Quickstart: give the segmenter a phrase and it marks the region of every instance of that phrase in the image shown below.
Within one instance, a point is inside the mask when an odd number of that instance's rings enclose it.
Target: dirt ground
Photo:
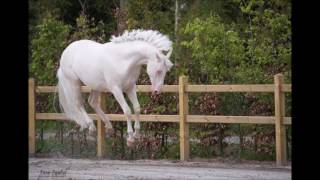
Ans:
[[[197,179],[224,180],[249,180],[253,179],[274,180],[280,179],[282,180],[291,179],[291,167],[290,165],[278,167],[273,163],[241,162],[242,163],[210,161],[192,161],[186,162],[163,160],[136,160],[132,161],[118,160],[79,159],[59,158],[29,158],[29,179],[45,180],[49,179],[84,180],[98,180],[102,179],[113,180],[119,179],[142,180],[193,180]]]

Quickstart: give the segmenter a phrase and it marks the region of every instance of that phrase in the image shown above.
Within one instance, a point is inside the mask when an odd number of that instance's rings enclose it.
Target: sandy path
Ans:
[[[188,179],[192,180],[196,179],[225,180],[251,180],[249,179],[282,180],[291,179],[291,166],[277,167],[272,164],[245,164],[241,163],[233,164],[229,163],[207,162],[179,162],[160,160],[162,161],[142,160],[131,161],[109,160],[77,159],[37,158],[29,158],[29,179],[64,179],[71,180],[75,179],[79,180],[86,179],[115,179],[134,179],[145,180],[150,179],[173,180],[183,180]]]

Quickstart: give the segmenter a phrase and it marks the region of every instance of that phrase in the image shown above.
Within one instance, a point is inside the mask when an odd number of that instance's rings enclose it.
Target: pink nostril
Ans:
[[[153,95],[158,94],[156,95],[160,94],[160,91],[158,90],[153,90],[152,93]]]

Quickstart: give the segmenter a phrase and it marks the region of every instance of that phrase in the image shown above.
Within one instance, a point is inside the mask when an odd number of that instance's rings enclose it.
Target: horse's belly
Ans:
[[[94,68],[90,68],[90,66],[87,66],[87,68],[77,68],[75,71],[79,79],[87,86],[94,90],[101,91],[107,91],[107,84],[104,77],[102,73],[98,73],[100,72],[98,70]]]
[[[87,86],[94,90],[95,90],[99,91],[104,92],[108,91],[107,84],[104,79],[98,79],[100,78],[94,79],[93,80],[87,77],[83,77],[81,78],[80,76],[80,80]]]

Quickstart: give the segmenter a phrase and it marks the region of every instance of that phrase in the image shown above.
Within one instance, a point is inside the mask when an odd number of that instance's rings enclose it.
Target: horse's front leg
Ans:
[[[127,120],[127,131],[128,135],[127,142],[127,146],[132,147],[134,145],[133,130],[131,122],[131,112],[130,108],[127,103],[124,97],[122,90],[119,88],[114,88],[111,91],[117,101],[121,107],[125,116]]]
[[[101,93],[98,91],[96,91],[92,90],[89,97],[88,101],[90,105],[95,111],[103,121],[105,124],[106,132],[111,135],[112,135],[114,131],[112,125],[110,121],[110,118],[105,114],[104,113],[100,106],[99,99],[99,97]]]
[[[133,87],[131,88],[126,92],[128,96],[128,97],[131,102],[133,106],[136,118],[135,120],[134,129],[135,129],[134,134],[133,133],[134,138],[139,138],[140,136],[140,106],[137,96],[136,89],[136,85],[133,85],[135,86],[131,86]]]

